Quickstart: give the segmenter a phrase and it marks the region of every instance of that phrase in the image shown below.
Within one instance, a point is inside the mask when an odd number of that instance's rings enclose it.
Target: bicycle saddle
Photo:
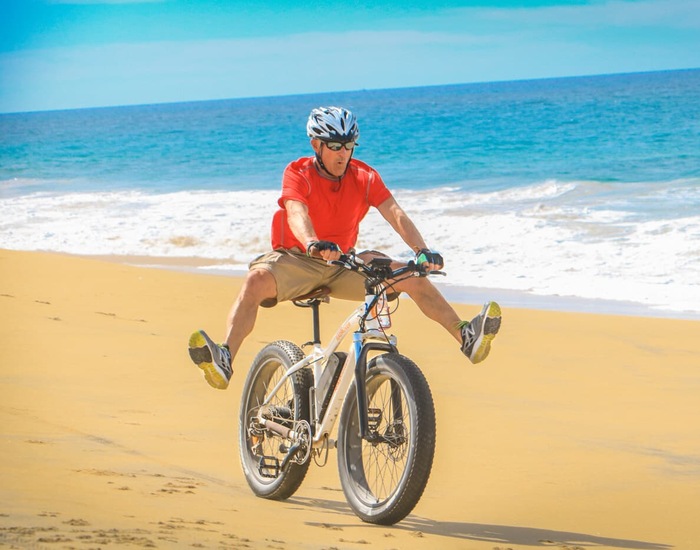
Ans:
[[[310,307],[314,301],[326,302],[330,301],[329,297],[331,293],[330,287],[323,286],[315,289],[310,292],[291,299],[294,304],[300,307]],[[278,302],[276,298],[272,298],[263,301],[260,305],[263,307],[270,308],[275,306]]]

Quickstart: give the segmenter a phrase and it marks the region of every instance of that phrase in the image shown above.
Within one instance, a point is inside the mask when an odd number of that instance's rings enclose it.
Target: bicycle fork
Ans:
[[[358,408],[358,419],[360,430],[360,434],[363,439],[372,442],[377,441],[381,439],[377,431],[377,427],[381,419],[381,411],[370,410],[368,402],[366,386],[367,358],[370,351],[391,352],[396,351],[395,339],[393,342],[378,342],[374,341],[363,343],[363,333],[354,333],[353,345],[355,346],[356,355],[357,359],[355,367],[355,379],[356,393]],[[392,401],[394,405],[395,414],[400,411],[400,401],[397,406],[395,396],[396,392],[395,388],[392,392]]]

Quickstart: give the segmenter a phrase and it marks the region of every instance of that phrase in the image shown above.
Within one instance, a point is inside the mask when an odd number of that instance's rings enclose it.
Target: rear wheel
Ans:
[[[363,521],[385,525],[395,524],[410,513],[421,498],[429,477],[433,460],[436,437],[435,414],[431,392],[424,376],[418,367],[407,357],[394,353],[387,353],[374,358],[369,364],[366,381],[370,438],[362,439],[358,416],[357,394],[351,390],[342,410],[338,431],[338,461],[341,484],[347,500],[353,510]]]
[[[295,453],[284,463],[294,442],[260,425],[259,416],[289,428],[304,432],[308,426],[309,412],[309,389],[312,384],[312,374],[308,368],[301,369],[286,380],[272,397],[270,393],[291,367],[305,357],[299,346],[287,341],[276,341],[264,347],[255,358],[244,384],[239,415],[239,444],[241,464],[248,484],[256,495],[265,498],[279,500],[289,498],[300,486],[309,468],[308,453],[304,459],[301,453]],[[310,431],[305,434],[310,439]],[[262,406],[269,397],[269,402]]]

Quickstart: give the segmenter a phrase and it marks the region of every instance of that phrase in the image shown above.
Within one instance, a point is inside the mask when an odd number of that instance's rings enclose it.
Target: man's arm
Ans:
[[[287,219],[289,226],[296,238],[308,248],[309,244],[315,242],[319,241],[310,218],[306,204],[295,200],[289,199],[285,201],[285,207],[287,214]],[[320,257],[327,261],[336,260],[340,258],[341,252],[333,250],[317,250]]]
[[[294,235],[301,243],[308,244],[309,242],[318,240],[310,218],[308,212],[308,207],[303,203],[299,201],[289,199],[285,201],[285,207],[287,214],[287,221]]]
[[[378,207],[379,211],[405,243],[417,253],[421,249],[428,248],[422,236],[412,221],[392,196],[383,202]]]
[[[417,255],[423,250],[429,250],[421,234],[413,222],[392,196],[379,205],[378,209],[381,214],[403,240]],[[435,270],[442,268],[442,264],[429,264],[429,270]]]

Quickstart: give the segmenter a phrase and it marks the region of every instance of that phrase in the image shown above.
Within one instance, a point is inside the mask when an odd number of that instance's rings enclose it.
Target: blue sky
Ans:
[[[84,107],[278,95],[642,71],[700,67],[700,0],[431,0],[348,0],[344,2],[316,0],[0,0],[0,112],[79,108]]]

